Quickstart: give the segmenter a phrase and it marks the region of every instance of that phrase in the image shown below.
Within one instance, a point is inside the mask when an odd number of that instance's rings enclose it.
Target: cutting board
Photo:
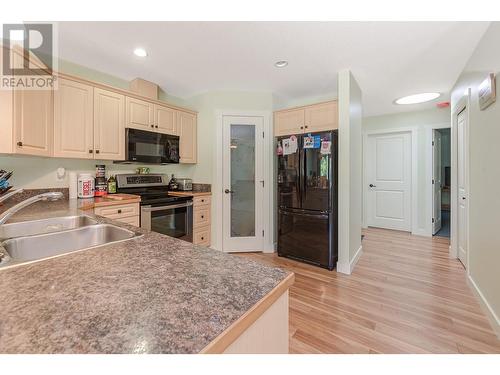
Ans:
[[[125,200],[136,199],[140,197],[137,195],[127,194],[119,193],[117,194],[109,194],[105,196],[105,198],[115,200]]]

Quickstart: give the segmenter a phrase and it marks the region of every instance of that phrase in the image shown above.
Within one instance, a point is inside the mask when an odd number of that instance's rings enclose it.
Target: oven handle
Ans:
[[[169,209],[179,208],[192,206],[193,204],[193,202],[192,201],[188,201],[188,202],[180,204],[171,205],[158,207],[145,206],[141,207],[141,211],[147,212],[158,211]]]

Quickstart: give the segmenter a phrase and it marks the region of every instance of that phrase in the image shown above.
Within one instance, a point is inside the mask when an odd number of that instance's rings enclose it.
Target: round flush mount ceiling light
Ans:
[[[281,60],[274,63],[275,67],[279,68],[283,68],[287,66],[288,65],[288,61],[284,60]]]
[[[148,55],[145,49],[141,48],[138,48],[134,49],[134,54],[139,57],[146,57]]]
[[[396,104],[404,105],[411,104],[416,104],[431,101],[437,98],[442,94],[438,93],[421,93],[419,94],[411,95],[400,98],[396,100],[395,101]]]

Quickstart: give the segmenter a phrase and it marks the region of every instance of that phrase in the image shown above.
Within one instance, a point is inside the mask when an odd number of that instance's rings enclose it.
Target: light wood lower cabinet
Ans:
[[[207,196],[198,196],[193,198],[193,243],[197,245],[210,246],[211,242],[211,196],[205,195]]]
[[[130,203],[128,204],[116,205],[101,207],[96,207],[93,212],[98,215],[119,221],[125,223],[139,227],[140,225],[140,212],[139,203]]]
[[[92,86],[65,79],[60,79],[58,83],[58,88],[54,94],[54,151],[53,155],[57,157],[92,159],[94,158],[93,120],[93,109],[94,105],[93,96],[93,88]]]
[[[96,159],[107,160],[125,160],[125,96],[115,92],[98,88],[94,88],[94,144]]]

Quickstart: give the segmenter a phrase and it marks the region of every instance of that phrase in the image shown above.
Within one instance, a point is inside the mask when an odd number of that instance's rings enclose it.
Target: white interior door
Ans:
[[[264,234],[263,227],[264,176],[263,169],[263,117],[256,117],[224,116],[223,121],[223,248],[224,252],[262,251]]]
[[[457,216],[458,238],[457,248],[459,260],[467,267],[467,253],[468,249],[467,245],[468,239],[468,197],[467,176],[468,172],[467,167],[467,123],[466,110],[464,110],[457,115],[457,176],[458,200],[457,205],[458,209]]]
[[[368,226],[407,231],[411,231],[411,132],[392,133],[369,135],[368,140],[365,166],[366,170],[365,179],[367,192]]]
[[[432,182],[433,186],[433,215],[432,219],[433,231],[433,235],[437,233],[441,228],[442,223],[441,220],[442,188],[442,154],[442,140],[441,133],[437,130],[433,128],[432,135],[432,144],[433,172]]]

